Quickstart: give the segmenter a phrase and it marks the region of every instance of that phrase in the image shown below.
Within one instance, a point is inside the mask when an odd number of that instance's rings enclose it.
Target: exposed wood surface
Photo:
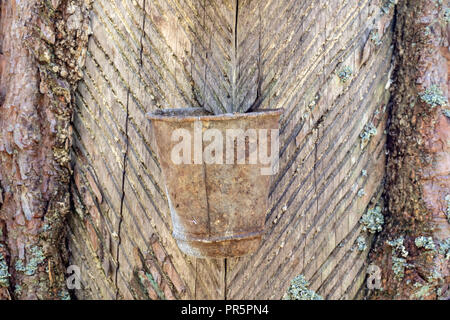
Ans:
[[[116,298],[116,288],[121,298],[146,298],[157,297],[150,287],[145,291],[136,274],[151,274],[166,298],[231,299],[280,299],[293,278],[302,272],[311,283],[311,288],[329,299],[351,298],[355,296],[365,278],[367,250],[361,252],[355,249],[356,238],[363,234],[369,247],[370,237],[361,231],[359,219],[377,199],[384,174],[387,89],[392,53],[392,9],[388,14],[381,11],[382,1],[260,1],[252,0],[228,1],[138,0],[94,1],[91,17],[93,34],[90,40],[84,77],[76,94],[77,109],[74,118],[74,201],[78,212],[70,222],[72,262],[81,265],[85,289],[77,292],[80,298]],[[254,255],[240,259],[216,260],[201,260],[182,255],[171,235],[171,222],[160,169],[145,113],[158,108],[200,106],[213,110],[284,108],[280,136],[280,171],[273,179],[270,194],[270,208],[266,221],[267,230],[261,247]],[[368,121],[377,126],[377,133],[362,149],[360,135]],[[345,83],[337,76],[344,66],[350,66],[354,74]],[[377,32],[382,44],[371,44],[370,31]]]

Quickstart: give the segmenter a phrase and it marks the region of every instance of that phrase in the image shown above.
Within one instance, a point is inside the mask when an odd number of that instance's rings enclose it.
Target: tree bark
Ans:
[[[70,163],[71,123],[72,112],[71,93],[81,75],[89,32],[88,17],[90,0],[28,0],[24,1],[1,1],[0,60],[0,220],[0,258],[7,267],[6,275],[0,283],[0,298],[31,299],[59,299],[69,298],[64,279],[64,221],[70,210],[69,186],[71,173]]]
[[[371,262],[382,269],[381,278],[382,289],[370,293],[373,299],[449,299],[448,287],[450,282],[448,256],[448,243],[450,235],[450,226],[447,214],[450,204],[446,199],[450,191],[450,120],[448,116],[448,58],[450,57],[448,49],[448,1],[441,2],[430,0],[406,0],[398,2],[397,11],[396,34],[396,77],[393,95],[389,132],[387,173],[385,194],[387,202],[387,224],[378,238],[371,256]]]

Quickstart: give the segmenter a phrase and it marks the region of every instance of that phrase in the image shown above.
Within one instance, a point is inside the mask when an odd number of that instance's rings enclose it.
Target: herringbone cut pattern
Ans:
[[[362,234],[359,217],[378,200],[378,186],[384,173],[384,162],[386,85],[391,62],[391,14],[382,13],[379,1],[227,0],[101,0],[94,2],[92,17],[93,36],[90,41],[85,75],[77,93],[77,112],[74,120],[75,188],[88,218],[76,216],[70,222],[71,242],[75,262],[82,264],[93,275],[88,297],[113,297],[115,287],[124,298],[140,298],[134,282],[137,272],[145,270],[162,292],[147,290],[148,296],[174,298],[278,299],[282,297],[292,278],[303,272],[317,293],[332,299],[355,296],[364,278],[366,253],[354,249],[356,238]],[[216,113],[281,108],[285,111],[281,121],[280,170],[272,183],[266,233],[261,248],[252,256],[239,259],[217,260],[198,260],[182,255],[171,235],[171,222],[162,177],[145,113],[160,108],[199,106]],[[378,133],[365,148],[361,148],[359,135],[368,121],[378,126]],[[383,44],[372,48],[369,58],[362,62],[362,53],[372,30],[377,30]],[[352,67],[352,77],[344,84],[338,77],[339,70],[345,66]],[[89,238],[89,251],[74,239]],[[116,271],[119,275],[116,284],[113,276]],[[362,188],[365,195],[357,196]]]

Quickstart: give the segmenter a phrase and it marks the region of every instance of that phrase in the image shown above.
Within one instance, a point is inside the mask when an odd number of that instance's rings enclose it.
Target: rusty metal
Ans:
[[[172,141],[172,133],[177,129],[186,129],[193,135],[195,122],[200,121],[203,129],[218,129],[225,138],[227,129],[278,129],[278,122],[283,110],[266,110],[252,113],[212,115],[198,108],[173,109],[159,110],[146,116],[151,120],[152,131],[156,140],[158,156],[165,182],[173,226],[173,235],[182,251],[192,256],[218,258],[243,256],[254,252],[259,246],[264,229],[266,212],[268,207],[268,195],[270,176],[261,175],[262,164],[235,164],[173,164],[171,157],[172,150],[177,141]],[[202,144],[202,152],[208,143]],[[191,156],[194,163],[194,151]]]

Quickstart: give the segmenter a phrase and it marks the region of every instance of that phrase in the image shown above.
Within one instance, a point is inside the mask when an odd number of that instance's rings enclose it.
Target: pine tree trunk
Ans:
[[[0,298],[29,299],[59,299],[68,297],[64,279],[64,221],[70,210],[69,186],[71,173],[70,165],[71,121],[72,114],[71,91],[80,78],[89,31],[88,16],[90,0],[29,0],[25,1],[1,1],[1,43],[0,126],[0,257],[4,273],[0,280]]]
[[[399,1],[397,9],[396,42],[396,84],[394,91],[388,146],[389,152],[385,193],[388,205],[387,225],[378,239],[371,257],[372,262],[382,269],[381,279],[382,289],[372,293],[372,298],[397,299],[440,299],[449,297],[449,280],[448,243],[450,235],[450,225],[447,215],[450,204],[446,198],[450,192],[449,174],[450,170],[450,121],[448,113],[448,44],[448,16],[445,9],[449,5],[430,0],[423,1],[411,0]]]

